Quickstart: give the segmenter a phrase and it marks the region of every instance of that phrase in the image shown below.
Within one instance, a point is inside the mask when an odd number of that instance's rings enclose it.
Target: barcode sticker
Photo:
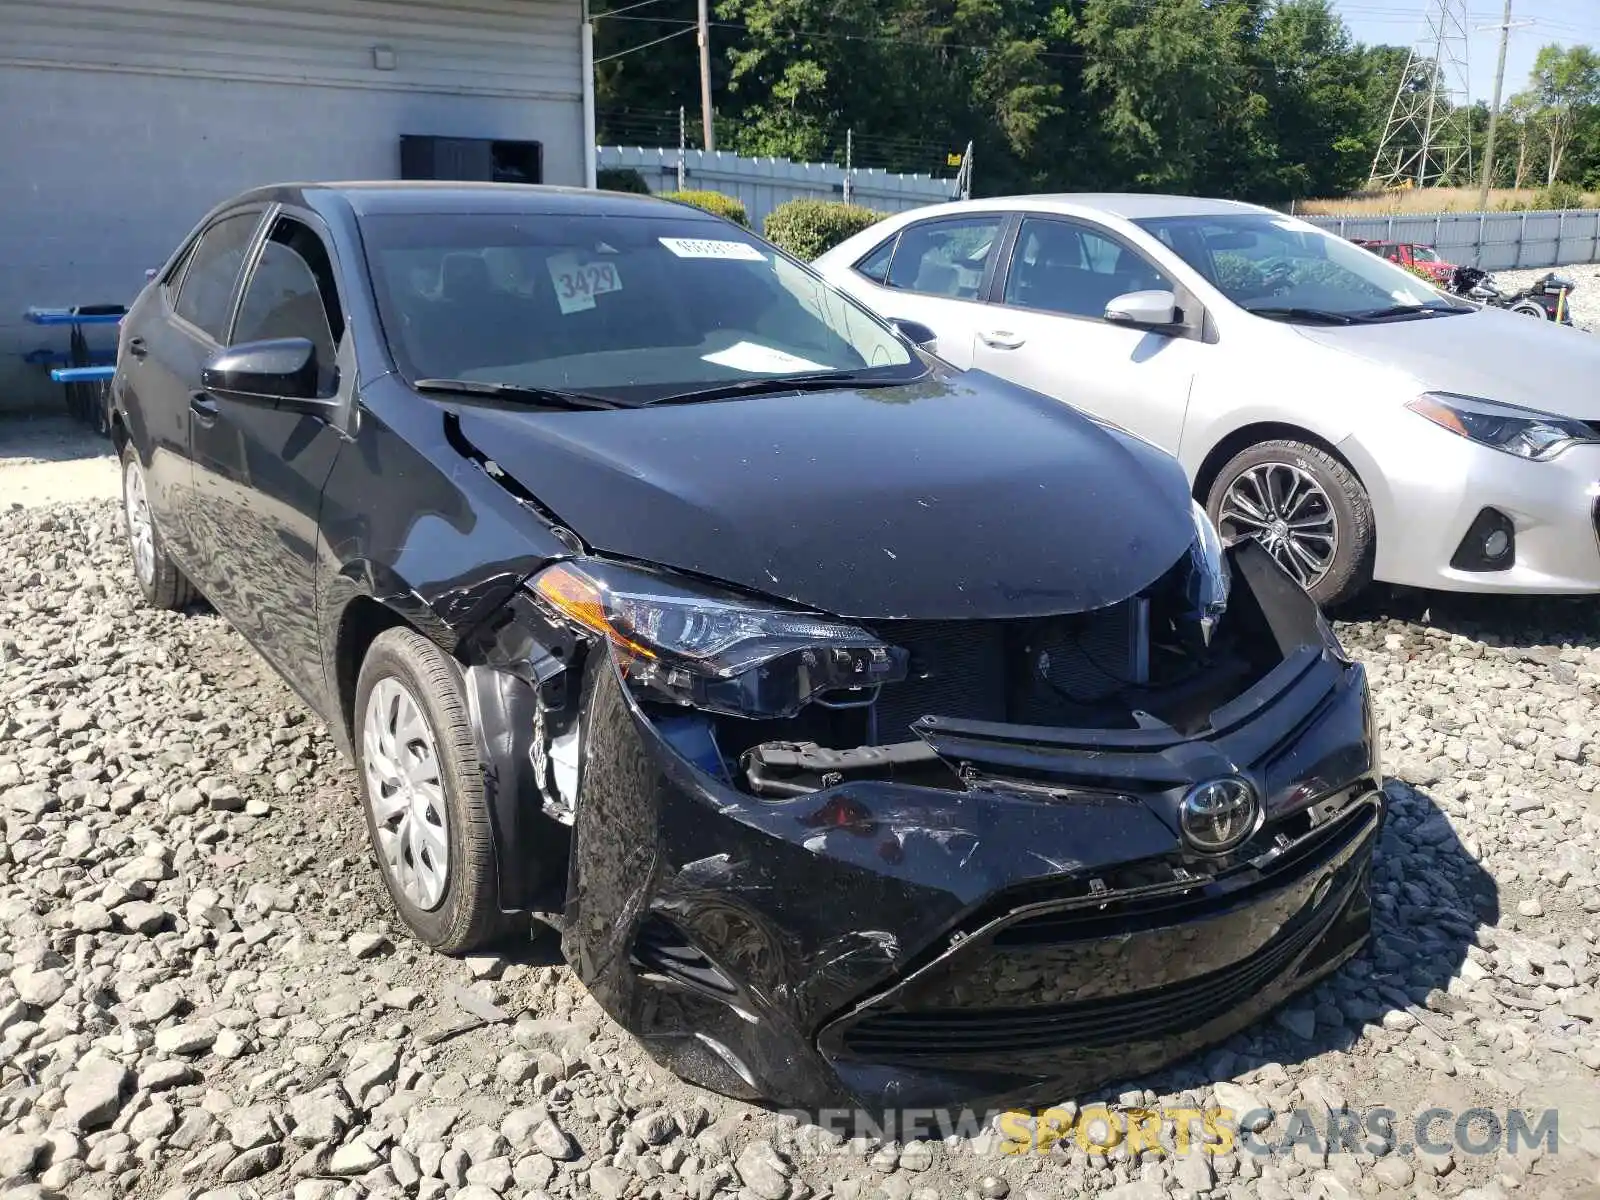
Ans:
[[[764,262],[767,258],[758,248],[747,243],[730,240],[675,238],[661,237],[659,242],[676,256],[683,258],[716,259]]]

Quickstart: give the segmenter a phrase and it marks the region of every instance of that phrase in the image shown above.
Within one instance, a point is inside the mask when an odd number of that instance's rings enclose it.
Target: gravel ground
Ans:
[[[654,1066],[578,987],[547,934],[492,957],[451,961],[418,949],[384,911],[349,772],[321,728],[235,633],[209,612],[178,616],[137,608],[111,502],[0,511],[0,1177],[6,1200],[52,1195],[192,1200],[557,1197],[896,1200],[1243,1197],[1559,1197],[1600,1195],[1600,888],[1600,646],[1592,604],[1436,602],[1431,612],[1395,602],[1341,625],[1345,641],[1370,666],[1386,740],[1394,812],[1380,847],[1374,947],[1325,985],[1207,1055],[1077,1100],[1125,1109],[1217,1105],[1274,1112],[1261,1140],[1281,1141],[1292,1112],[1394,1110],[1394,1131],[1352,1154],[1303,1139],[1287,1153],[1166,1156],[1151,1146],[1092,1156],[1070,1141],[1046,1154],[1004,1155],[994,1134],[902,1145],[854,1142],[688,1087]],[[1418,1152],[1408,1144],[1417,1112],[1559,1108],[1556,1151]]]
[[[1556,268],[1557,272],[1572,280],[1577,286],[1568,298],[1575,327],[1591,333],[1600,332],[1600,266],[1578,265]],[[1509,293],[1529,286],[1548,272],[1550,268],[1502,270],[1493,273],[1497,283]]]
[[[30,507],[59,502],[114,498],[120,495],[120,475],[110,441],[65,416],[53,416],[11,417],[0,418],[0,511],[17,504]]]

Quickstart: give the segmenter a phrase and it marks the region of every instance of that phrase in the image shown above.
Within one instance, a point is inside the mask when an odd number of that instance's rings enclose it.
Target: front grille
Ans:
[[[1249,957],[1220,970],[1157,990],[1063,1004],[1005,1009],[899,1012],[868,1015],[843,1033],[843,1044],[852,1052],[864,1057],[900,1059],[978,1054],[1013,1054],[1061,1049],[1105,1047],[1152,1040],[1196,1028],[1234,1009],[1289,969],[1295,960],[1325,933],[1337,916],[1339,905],[1327,904],[1309,913]]]
[[[997,947],[1041,947],[1158,927],[1175,921],[1192,922],[1232,908],[1281,886],[1286,878],[1303,874],[1334,858],[1366,834],[1376,812],[1375,801],[1354,803],[1321,826],[1311,827],[1305,810],[1263,829],[1243,850],[1250,856],[1229,869],[1205,875],[1205,863],[1159,860],[1125,865],[1103,881],[1106,900],[1097,902],[1092,892],[1079,906],[1052,910],[1008,924],[996,932],[992,940]],[[1290,843],[1268,861],[1260,859],[1282,841]]]
[[[883,688],[875,707],[879,741],[886,743],[913,739],[909,726],[925,715],[962,720],[1045,724],[1065,717],[1078,707],[1097,704],[1127,687],[1133,679],[1136,629],[1134,603],[1126,602],[1083,614],[1011,621],[886,621],[871,627],[877,636],[910,652],[908,679]]]

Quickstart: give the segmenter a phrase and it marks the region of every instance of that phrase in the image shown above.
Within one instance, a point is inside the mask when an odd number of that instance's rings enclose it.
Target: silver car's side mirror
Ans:
[[[1144,290],[1123,294],[1111,300],[1104,309],[1104,319],[1109,322],[1158,331],[1173,329],[1177,324],[1176,298],[1173,292],[1164,290]]]

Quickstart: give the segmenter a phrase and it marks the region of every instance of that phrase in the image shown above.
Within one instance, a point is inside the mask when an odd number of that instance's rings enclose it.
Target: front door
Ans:
[[[198,500],[195,535],[204,574],[197,582],[211,601],[309,701],[317,704],[324,686],[316,618],[315,570],[321,495],[344,436],[321,417],[282,412],[271,406],[202,393],[197,400],[193,426],[194,491]],[[309,219],[278,213],[246,278],[228,344],[301,337],[315,344],[327,394],[342,392],[348,400],[354,385],[353,371],[338,371],[338,350],[344,334],[344,321],[328,247]]]
[[[1103,319],[1107,302],[1124,293],[1145,290],[1172,291],[1174,284],[1141,254],[1109,233],[1085,222],[1028,214],[1021,221],[1009,261],[993,291],[995,302],[984,306],[973,349],[974,366],[1064,401],[1174,453],[1178,451],[1192,380],[1211,347],[1194,338],[1129,328]]]

